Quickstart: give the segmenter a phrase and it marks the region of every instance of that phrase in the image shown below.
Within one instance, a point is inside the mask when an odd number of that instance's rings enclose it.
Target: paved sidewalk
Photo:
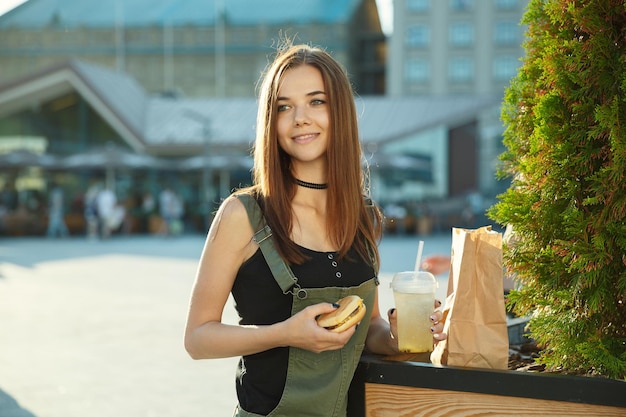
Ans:
[[[234,379],[237,358],[193,362],[183,348],[183,333],[188,299],[204,237],[200,236],[165,238],[147,237],[115,237],[107,241],[90,242],[82,238],[52,240],[32,238],[0,239],[0,417],[162,417],[231,416],[235,404]],[[389,281],[393,271],[410,269],[414,266],[418,237],[406,238],[386,238],[381,245],[381,308],[383,312],[393,304]],[[425,253],[450,253],[450,236],[425,237]],[[224,321],[236,323],[235,309],[230,306],[225,311]],[[445,292],[445,278],[440,285],[440,292]]]

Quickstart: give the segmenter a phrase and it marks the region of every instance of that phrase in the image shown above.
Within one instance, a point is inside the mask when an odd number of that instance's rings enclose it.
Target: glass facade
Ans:
[[[452,10],[459,11],[468,11],[473,9],[474,7],[474,0],[449,0],[450,7]]]
[[[119,146],[127,146],[111,128],[85,101],[78,93],[72,92],[59,97],[45,103],[36,108],[32,108],[21,112],[9,118],[0,121],[0,135],[25,136],[37,135],[46,138],[46,151],[56,155],[63,156],[83,151],[90,147],[103,146],[108,143],[112,142]]]
[[[520,41],[520,35],[519,37],[520,27],[516,21],[499,21],[495,22],[493,35],[494,37],[493,41],[496,45],[503,46],[517,46]]]
[[[518,5],[518,0],[496,0],[495,3],[497,9],[502,10],[508,10],[515,9]]]
[[[451,82],[468,82],[474,79],[474,65],[473,61],[471,57],[456,57],[451,59],[450,59],[448,67],[448,76]]]
[[[467,22],[454,22],[450,24],[449,31],[449,41],[451,46],[456,47],[469,47],[473,46],[474,42],[474,27],[471,23]]]
[[[522,46],[525,28],[521,21],[528,0],[404,0],[396,3],[402,7],[394,13],[395,27],[399,29],[391,38],[391,52],[387,82],[389,96],[418,95],[431,94],[436,96],[455,94],[502,94],[511,76],[511,63],[504,56],[522,57],[524,53]],[[418,79],[423,79],[425,65],[412,62],[417,58],[428,61],[430,65],[429,81],[418,85]]]
[[[498,81],[505,81],[509,80],[516,75],[520,62],[519,58],[515,56],[499,56],[494,59],[493,68],[494,79]]]
[[[425,83],[429,81],[430,77],[430,71],[429,62],[425,59],[414,58],[407,60],[405,73],[405,77],[408,83]]]
[[[431,6],[430,1],[432,0],[407,0],[407,9],[412,12],[424,12],[429,10]]]
[[[421,24],[417,24],[408,28],[406,34],[406,42],[407,46],[412,47],[416,47],[421,48],[428,47],[430,43],[430,27],[427,25]]]

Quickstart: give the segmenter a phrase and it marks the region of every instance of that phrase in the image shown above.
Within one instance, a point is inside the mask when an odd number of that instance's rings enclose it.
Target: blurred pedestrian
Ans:
[[[162,220],[160,234],[168,236],[169,235],[176,235],[182,233],[183,226],[182,223],[183,205],[181,199],[171,187],[167,187],[162,190],[159,196],[159,209]]]
[[[66,237],[70,234],[64,219],[64,215],[65,211],[64,206],[64,194],[62,188],[56,184],[53,184],[49,195],[48,221],[47,236],[50,237]]]
[[[86,231],[87,237],[91,240],[97,239],[98,237],[99,222],[97,201],[100,190],[100,184],[96,182],[93,182],[86,191],[83,202],[84,208],[84,215],[86,226]]]
[[[150,227],[150,218],[155,214],[156,210],[156,202],[151,192],[149,191],[145,191],[142,198],[141,207],[141,232],[146,233],[151,232]]]
[[[105,239],[110,237],[112,231],[115,227],[115,218],[116,214],[117,198],[114,192],[107,186],[98,193],[97,200],[97,210],[100,228],[101,237]]]
[[[177,192],[173,191],[173,198],[171,202],[170,213],[171,217],[169,227],[170,233],[173,235],[179,235],[183,233],[184,227],[183,220],[182,220],[184,213],[184,205],[182,199]]]

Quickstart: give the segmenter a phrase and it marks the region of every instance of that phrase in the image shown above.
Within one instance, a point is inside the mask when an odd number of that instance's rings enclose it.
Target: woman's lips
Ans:
[[[318,137],[318,133],[307,133],[309,134],[304,134],[291,137],[294,141],[300,144],[305,144],[310,142],[314,140]]]

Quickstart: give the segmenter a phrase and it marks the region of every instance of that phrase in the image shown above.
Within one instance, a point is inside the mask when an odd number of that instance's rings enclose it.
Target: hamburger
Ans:
[[[337,309],[331,312],[323,314],[317,317],[317,321],[318,325],[325,328],[330,331],[339,333],[344,331],[361,321],[364,316],[366,311],[366,307],[361,298],[355,295],[351,295],[341,299],[336,302],[339,306]]]

